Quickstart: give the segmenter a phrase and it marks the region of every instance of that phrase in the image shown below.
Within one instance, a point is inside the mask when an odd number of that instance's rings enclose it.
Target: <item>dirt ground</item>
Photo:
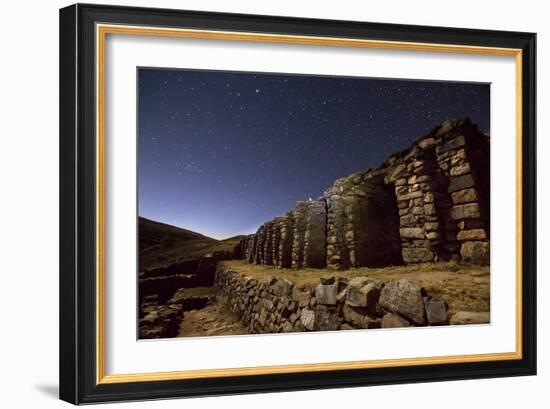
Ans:
[[[246,329],[234,314],[224,306],[214,301],[202,309],[188,311],[184,312],[184,316],[180,326],[178,337],[191,337],[204,336],[227,335],[236,335],[249,334]]]

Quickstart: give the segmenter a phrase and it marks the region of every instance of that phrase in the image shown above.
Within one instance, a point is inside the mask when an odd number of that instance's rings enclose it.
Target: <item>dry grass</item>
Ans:
[[[427,263],[403,266],[394,266],[382,268],[368,268],[364,267],[340,271],[333,271],[325,269],[303,269],[299,270],[287,269],[279,269],[272,266],[259,266],[240,260],[223,261],[222,266],[238,272],[245,276],[260,279],[269,276],[288,279],[300,287],[309,287],[317,285],[320,277],[327,275],[333,275],[337,277],[351,278],[361,276],[366,276],[378,279],[385,282],[406,278],[425,288],[432,297],[447,301],[451,313],[462,310],[471,311],[490,311],[490,267],[452,262]]]

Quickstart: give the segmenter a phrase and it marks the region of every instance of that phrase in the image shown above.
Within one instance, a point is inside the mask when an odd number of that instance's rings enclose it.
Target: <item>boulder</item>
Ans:
[[[303,307],[308,306],[311,298],[311,293],[307,290],[303,290],[295,288],[294,287],[292,294],[292,299],[296,302],[297,302],[300,307]]]
[[[315,322],[314,327],[316,330],[327,331],[331,331],[338,330],[341,324],[341,320],[337,312],[336,308],[325,305],[317,305],[315,309]]]
[[[347,322],[356,328],[360,328],[364,329],[371,328],[380,328],[380,320],[374,319],[369,316],[365,308],[352,307],[348,305],[344,305],[342,312],[345,320]]]
[[[423,228],[417,227],[410,227],[406,228],[400,228],[400,236],[403,238],[419,239],[423,239],[424,237],[424,232]]]
[[[403,261],[406,263],[410,263],[429,262],[434,261],[434,253],[427,248],[403,248],[402,253]]]
[[[410,327],[411,325],[407,320],[398,315],[391,313],[387,312],[383,317],[381,321],[381,327],[384,328],[393,328]]]
[[[282,332],[286,332],[286,333],[290,332],[294,332],[294,326],[288,321],[287,321],[283,323],[281,327]]]
[[[480,209],[478,203],[470,203],[468,204],[460,205],[456,205],[451,208],[451,218],[454,220],[472,219],[476,219],[480,218]]]
[[[307,309],[303,309],[300,316],[300,320],[304,328],[310,331],[314,330],[315,316],[315,312],[311,310]]]
[[[381,306],[387,310],[401,315],[411,320],[418,325],[424,325],[426,321],[422,289],[405,278],[387,283],[381,292],[379,300]]]
[[[476,190],[472,188],[468,188],[468,189],[461,190],[454,192],[451,194],[451,198],[454,204],[462,204],[466,203],[477,202],[478,200],[478,196]]]
[[[443,301],[434,300],[430,300],[426,302],[426,315],[429,325],[445,325],[448,323],[447,308],[447,304]]]
[[[283,279],[281,280],[277,280],[273,285],[273,292],[274,294],[279,296],[288,295],[292,294],[292,290],[294,285],[292,282],[287,279]]]
[[[459,311],[452,316],[450,320],[450,324],[453,325],[481,324],[485,324],[490,323],[490,312],[475,312]]]
[[[349,280],[349,284],[348,282],[349,287],[361,288],[362,287],[368,283],[371,279],[367,278],[369,277],[362,276],[358,276],[360,277],[355,277]]]
[[[381,289],[383,285],[379,282],[374,282],[376,281],[372,280],[360,288],[350,287],[347,294],[346,300],[346,304],[353,307],[374,307],[378,301]]]
[[[316,287],[315,294],[316,300],[318,304],[329,305],[336,305],[336,298],[338,293],[338,289],[336,284],[326,285],[320,284]]]

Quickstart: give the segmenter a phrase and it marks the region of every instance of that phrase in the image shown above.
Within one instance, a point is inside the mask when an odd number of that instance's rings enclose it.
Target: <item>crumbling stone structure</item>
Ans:
[[[489,262],[490,204],[490,160],[489,137],[481,132],[469,119],[447,121],[413,143],[409,149],[392,155],[376,170],[368,169],[337,180],[316,200],[298,202],[295,208],[286,214],[262,225],[255,234],[245,238],[241,244],[243,256],[246,260],[259,264],[272,264],[280,268],[321,268],[342,269],[365,266],[382,266],[456,259],[485,264]]]

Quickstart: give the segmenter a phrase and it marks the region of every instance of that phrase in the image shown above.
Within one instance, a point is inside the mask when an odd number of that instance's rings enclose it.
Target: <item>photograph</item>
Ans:
[[[500,380],[487,390],[489,378],[532,376],[537,373],[537,165],[537,28],[544,29],[543,18],[531,25],[524,9],[493,18],[494,6],[441,12],[434,6],[425,14],[403,1],[403,15],[374,13],[373,5],[318,13],[322,6],[300,5],[304,11],[292,17],[288,8],[181,9],[90,4],[71,4],[58,10],[59,82],[40,79],[47,86],[59,84],[59,112],[49,116],[59,129],[58,203],[59,237],[59,332],[45,340],[58,346],[59,367],[59,398],[77,404],[251,394],[267,394],[271,403],[276,393],[348,388],[328,405],[363,399],[349,394],[369,386],[369,402],[387,404],[387,388],[405,388],[396,405],[411,404],[410,384],[439,382],[437,389],[426,384],[431,398],[465,407],[468,397],[479,395],[509,403],[526,393],[505,397]],[[16,222],[31,216],[50,221],[34,208]],[[33,148],[19,151],[42,156],[43,149]],[[36,206],[35,201],[16,200],[17,206]],[[33,181],[43,174],[26,167]],[[525,390],[534,397],[540,381]],[[35,196],[42,191],[17,183]]]
[[[138,260],[137,283],[138,339],[176,338],[353,330],[376,330],[490,323],[490,184],[491,83],[389,78],[208,70],[162,67],[137,67],[137,202]]]

